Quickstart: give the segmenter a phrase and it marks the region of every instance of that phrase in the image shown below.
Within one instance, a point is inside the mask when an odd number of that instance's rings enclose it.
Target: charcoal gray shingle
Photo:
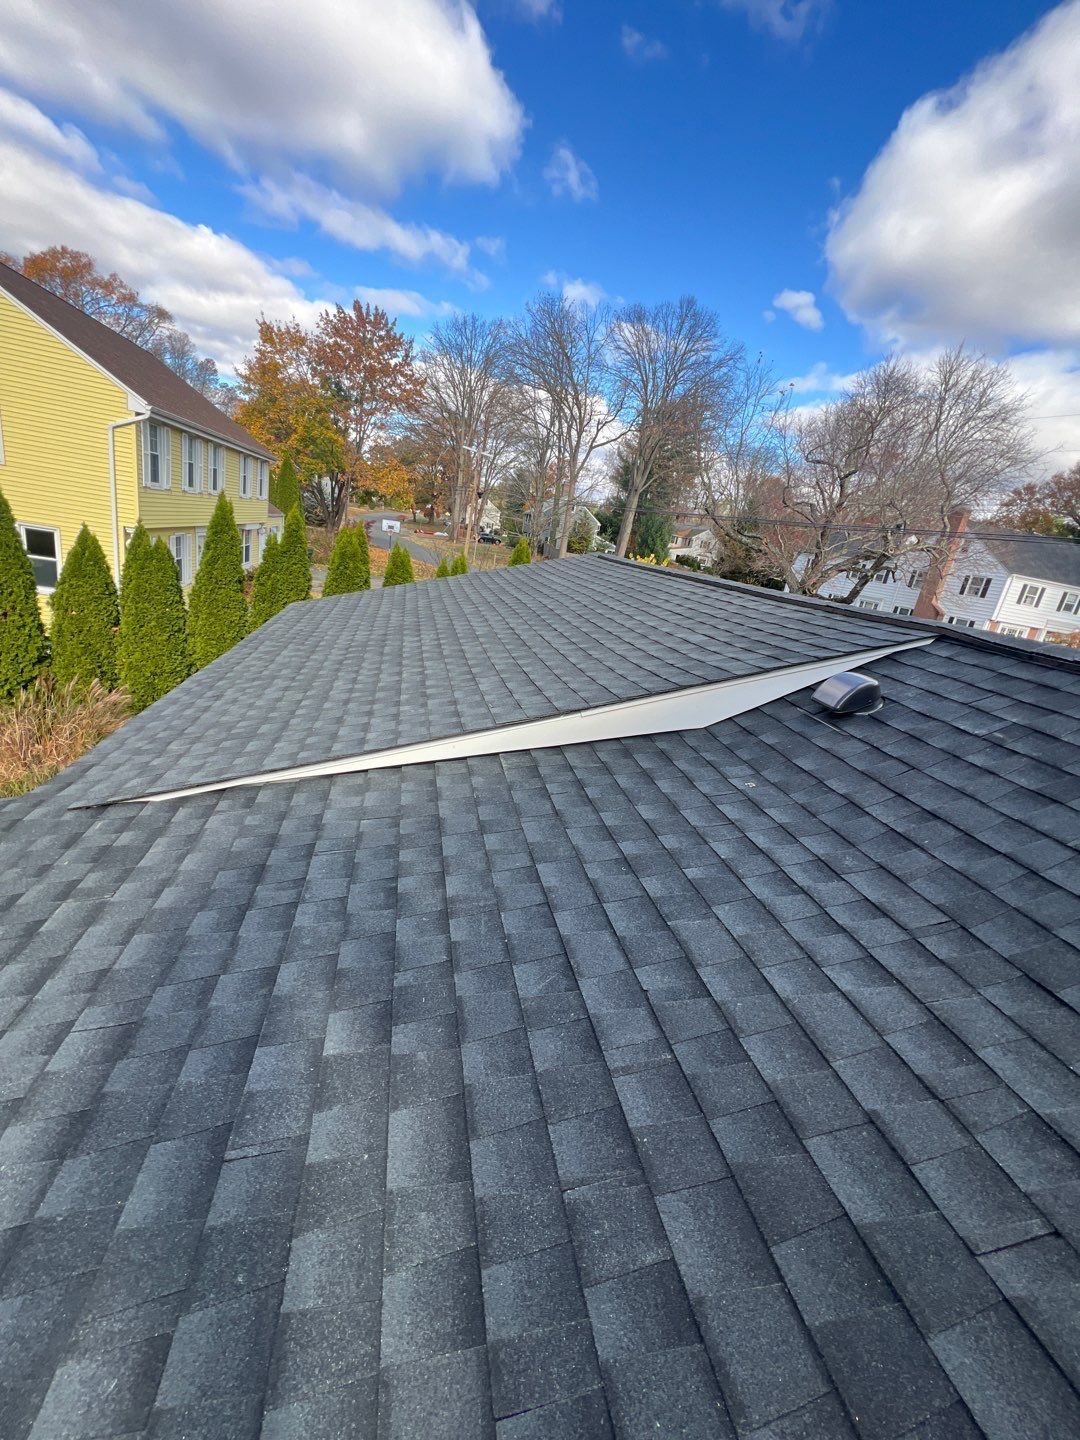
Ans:
[[[145,739],[135,724],[43,791],[0,805],[0,1353],[3,1436],[113,1433],[144,1437],[472,1437],[737,1436],[742,1440],[1069,1435],[1080,1425],[1080,1102],[1080,962],[1076,941],[1080,675],[1070,662],[943,637],[874,665],[888,702],[876,716],[824,725],[805,692],[699,732],[236,790],[157,805],[71,808],[101,776],[138,773]],[[430,587],[459,717],[479,715],[484,666],[455,650],[465,595],[491,583],[478,579]],[[744,592],[645,575],[664,634]],[[851,646],[851,613],[782,603],[783,644]],[[643,617],[605,650],[605,687],[668,663]],[[510,696],[524,709],[556,694],[558,619],[573,666],[577,618],[531,590],[551,614],[548,666]],[[362,725],[390,723],[401,676],[349,680],[373,700]],[[341,716],[329,702],[323,744],[341,738]],[[679,666],[713,663],[689,646]]]

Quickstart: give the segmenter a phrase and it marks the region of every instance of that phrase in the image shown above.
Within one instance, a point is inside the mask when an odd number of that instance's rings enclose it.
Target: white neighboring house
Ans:
[[[876,573],[854,603],[859,608],[945,621],[950,624],[1042,641],[1051,636],[1080,633],[1080,543],[1021,534],[1004,539],[981,537],[977,527],[958,535],[939,571],[925,556],[910,556]],[[853,581],[845,575],[822,587],[820,594],[826,598],[844,597]]]
[[[668,552],[670,559],[675,560],[681,557],[687,557],[695,559],[705,566],[713,564],[718,556],[718,543],[712,527],[699,525],[677,528]]]
[[[501,533],[501,512],[492,500],[486,499],[479,519],[478,532],[496,534]]]

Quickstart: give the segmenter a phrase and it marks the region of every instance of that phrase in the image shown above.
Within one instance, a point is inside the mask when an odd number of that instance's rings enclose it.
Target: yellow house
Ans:
[[[269,470],[275,456],[156,357],[6,265],[0,264],[0,489],[9,501],[43,595],[51,591],[82,523],[97,535],[118,579],[126,542],[138,522],[170,545],[185,585],[190,583],[199,564],[205,530],[220,492],[228,493],[242,534],[245,566],[257,565],[269,531],[282,529],[282,516],[269,502]]]

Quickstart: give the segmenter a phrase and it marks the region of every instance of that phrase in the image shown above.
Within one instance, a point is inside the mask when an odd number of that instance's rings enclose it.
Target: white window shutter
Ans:
[[[160,450],[159,465],[160,486],[164,489],[171,489],[171,457],[172,453],[171,430],[163,426],[159,426],[159,446]]]

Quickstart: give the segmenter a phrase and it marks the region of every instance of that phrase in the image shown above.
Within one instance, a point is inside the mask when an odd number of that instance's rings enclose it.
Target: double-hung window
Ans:
[[[253,468],[254,462],[251,456],[241,455],[240,460],[240,498],[251,498],[253,491]]]
[[[1080,614],[1080,591],[1073,591],[1065,590],[1060,598],[1057,607],[1058,612],[1073,615]]]
[[[269,465],[267,461],[261,459],[258,463],[257,492],[257,499],[266,501],[268,493],[268,485]]]
[[[242,562],[245,569],[254,566],[254,543],[255,531],[249,527],[241,530],[242,548]]]
[[[1017,599],[1018,604],[1035,608],[1040,606],[1045,593],[1045,587],[1032,584],[1022,584]]]
[[[143,484],[146,488],[163,489],[170,489],[170,432],[168,428],[155,422],[147,422],[144,431],[143,474]]]
[[[195,567],[196,573],[201,564],[206,535],[206,528],[197,528],[195,534]]]
[[[860,600],[856,602],[856,608],[867,610],[877,611],[880,607],[878,602],[871,600]]]
[[[977,622],[973,619],[955,615],[946,616],[946,623],[959,628],[975,628]]]
[[[992,577],[983,575],[970,575],[964,575],[959,588],[960,595],[965,595],[978,599],[985,598],[989,591],[992,583]]]
[[[198,493],[202,488],[203,443],[198,437],[185,433],[182,437],[182,489],[188,493]]]
[[[997,633],[1017,637],[1026,638],[1028,633],[1025,627],[1006,625],[999,625]]]
[[[219,445],[209,445],[209,494],[219,494],[223,491],[225,483],[225,448]]]
[[[904,606],[893,606],[893,613],[902,616],[910,616],[914,613],[912,607]]]
[[[192,583],[192,557],[191,536],[184,532],[171,534],[169,541],[169,545],[179,572],[181,584],[186,585]]]
[[[921,589],[927,577],[927,569],[914,569],[908,574],[906,584],[913,589]]]
[[[60,542],[59,531],[54,528],[18,523],[17,528],[24,547],[31,561],[38,591],[49,592],[55,589],[60,572]]]
[[[891,584],[896,582],[896,573],[894,569],[885,567],[875,572],[872,578],[876,583]]]

